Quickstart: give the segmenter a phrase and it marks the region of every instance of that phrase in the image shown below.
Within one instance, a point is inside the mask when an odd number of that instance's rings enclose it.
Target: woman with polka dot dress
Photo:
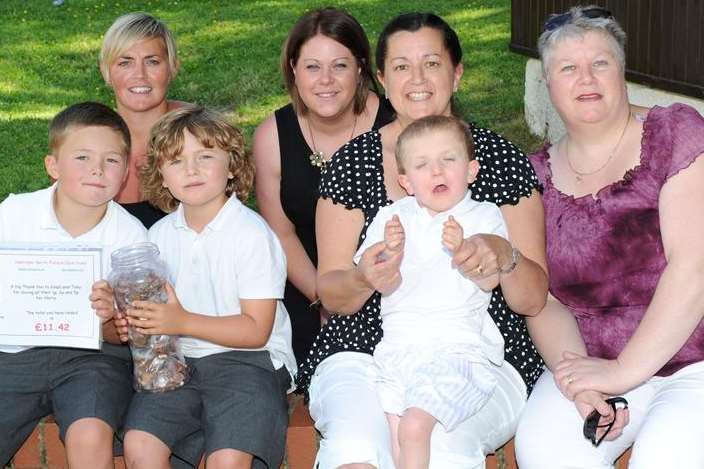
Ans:
[[[399,258],[379,259],[384,244],[371,246],[355,266],[353,256],[380,207],[406,196],[399,183],[394,154],[397,136],[409,123],[428,115],[451,115],[451,99],[463,74],[462,51],[456,34],[445,21],[433,14],[410,13],[396,17],[382,31],[376,50],[378,77],[396,113],[396,119],[382,128],[359,135],[338,150],[322,173],[316,221],[318,255],[318,293],[326,309],[336,312],[318,336],[307,359],[299,369],[298,384],[309,391],[310,412],[322,437],[315,467],[322,469],[394,469],[391,445],[386,417],[377,399],[372,352],[382,336],[378,289],[397,281]],[[469,124],[481,170],[470,187],[472,199],[498,204],[507,223],[509,240],[493,235],[476,235],[464,240],[452,261],[465,276],[489,276],[499,272],[500,283],[493,293],[489,311],[505,341],[505,361],[496,369],[497,387],[485,407],[450,432],[437,425],[432,434],[430,468],[483,468],[484,457],[512,437],[529,392],[544,366],[528,335],[524,316],[536,315],[545,304],[547,292],[543,214],[536,176],[523,152],[494,132]]]

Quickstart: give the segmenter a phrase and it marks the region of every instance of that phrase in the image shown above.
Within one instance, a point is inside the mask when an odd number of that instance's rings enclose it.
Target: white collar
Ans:
[[[54,199],[58,185],[58,181],[49,187],[41,207],[40,222],[40,228],[47,230],[56,230],[64,233],[73,240],[79,240],[85,236],[90,234],[96,230],[99,230],[102,225],[109,223],[114,216],[115,206],[115,202],[111,200],[107,202],[106,212],[98,223],[88,231],[76,237],[71,236],[61,224],[56,215],[54,207]],[[102,238],[108,244],[114,244],[117,240],[117,229],[108,229],[103,231]]]
[[[212,231],[221,231],[225,230],[229,220],[230,213],[237,213],[243,205],[233,193],[219,210],[215,217],[204,227],[203,231],[207,230]],[[179,229],[191,230],[185,219],[185,211],[182,203],[179,203],[173,219],[173,224],[174,228]]]
[[[413,197],[414,201],[412,205],[415,213],[419,218],[428,222],[438,222],[443,223],[451,215],[456,218],[461,215],[468,212],[477,202],[471,199],[471,192],[469,189],[465,196],[457,204],[446,211],[437,213],[434,216],[430,214],[426,208],[421,206],[415,197]]]

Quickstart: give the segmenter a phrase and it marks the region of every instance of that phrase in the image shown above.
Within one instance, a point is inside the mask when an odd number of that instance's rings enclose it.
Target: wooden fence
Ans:
[[[549,14],[563,12],[577,4],[591,4],[601,6],[611,11],[627,33],[627,79],[661,89],[704,99],[704,0],[588,0],[584,1],[566,0],[512,0],[511,51],[537,58],[537,39]]]

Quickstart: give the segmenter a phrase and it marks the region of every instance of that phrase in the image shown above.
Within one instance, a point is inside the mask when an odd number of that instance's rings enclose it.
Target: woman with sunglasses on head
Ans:
[[[256,193],[258,206],[261,213],[281,240],[288,262],[288,280],[286,285],[284,301],[292,322],[294,353],[299,364],[306,358],[314,339],[320,328],[319,302],[316,287],[317,254],[315,232],[315,211],[321,170],[340,146],[356,136],[387,124],[391,119],[391,111],[370,88],[377,89],[372,75],[369,42],[361,25],[344,10],[329,7],[311,11],[302,16],[292,28],[282,48],[281,69],[291,102],[267,118],[254,132],[253,155],[256,167]]]
[[[146,13],[138,12],[123,15],[115,20],[105,34],[100,53],[100,69],[105,82],[114,92],[117,111],[128,125],[132,142],[132,151],[129,157],[129,172],[125,183],[115,199],[148,228],[166,214],[144,201],[139,189],[139,168],[146,160],[147,141],[151,127],[167,112],[181,107],[184,103],[167,99],[168,86],[178,73],[179,63],[174,36],[164,22]]]
[[[634,442],[630,468],[704,468],[704,371],[704,213],[704,157],[704,119],[692,108],[681,104],[647,109],[629,103],[625,79],[625,33],[608,11],[594,7],[577,7],[549,19],[539,41],[543,70],[551,99],[568,131],[562,139],[530,157],[542,183],[551,295],[543,312],[529,320],[530,332],[549,368],[539,380],[523,414],[515,441],[520,469],[579,468],[608,468]],[[628,410],[608,406],[606,397],[622,396],[630,403]],[[601,420],[587,423],[584,433],[593,438],[593,444],[583,436],[584,419],[596,410]]]
[[[394,256],[381,260],[377,256],[384,244],[370,246],[356,265],[352,259],[378,209],[407,195],[399,184],[394,154],[397,137],[411,122],[429,115],[451,115],[452,97],[463,75],[462,50],[456,33],[443,19],[431,13],[411,13],[398,16],[382,30],[376,53],[378,76],[396,113],[394,121],[383,127],[358,136],[338,150],[323,172],[315,222],[319,257],[317,290],[325,306],[336,313],[319,333],[308,360],[299,369],[298,383],[309,390],[311,414],[322,437],[317,459],[319,469],[394,469],[390,427],[377,396],[372,353],[381,338],[380,291],[397,277],[400,259]],[[519,149],[492,131],[470,124],[476,157],[481,167],[471,190],[473,200],[494,202],[499,205],[508,226],[509,240],[494,235],[477,235],[464,240],[452,260],[468,279],[500,274],[500,287],[493,291],[489,311],[505,342],[505,361],[493,369],[498,384],[488,402],[481,410],[450,432],[436,424],[431,437],[430,468],[483,468],[486,455],[510,439],[530,389],[542,370],[542,363],[528,335],[524,319],[510,310],[533,315],[543,308],[547,292],[547,280],[544,268],[544,246],[542,208],[534,174],[527,159]],[[404,429],[399,428],[399,442],[405,437]]]

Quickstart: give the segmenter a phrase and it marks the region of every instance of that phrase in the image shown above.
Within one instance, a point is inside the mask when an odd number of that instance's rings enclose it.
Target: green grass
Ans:
[[[535,150],[538,140],[530,136],[523,119],[523,82],[525,59],[508,51],[510,32],[510,0],[408,0],[396,2],[381,0],[351,0],[343,2],[311,0],[228,1],[165,1],[66,0],[64,7],[53,7],[50,0],[1,0],[0,8],[0,154],[0,201],[11,192],[31,191],[48,185],[43,166],[48,121],[65,106],[84,100],[93,100],[113,104],[112,95],[100,77],[97,61],[102,35],[116,17],[130,11],[147,11],[166,21],[176,35],[182,64],[181,73],[170,89],[170,98],[200,103],[231,114],[249,138],[256,125],[275,109],[288,102],[277,66],[280,47],[290,26],[303,12],[315,7],[336,4],[349,10],[364,26],[373,44],[385,23],[396,14],[406,11],[433,11],[441,15],[458,31],[465,53],[465,73],[458,95],[458,104],[466,118],[502,133],[526,150]]]

